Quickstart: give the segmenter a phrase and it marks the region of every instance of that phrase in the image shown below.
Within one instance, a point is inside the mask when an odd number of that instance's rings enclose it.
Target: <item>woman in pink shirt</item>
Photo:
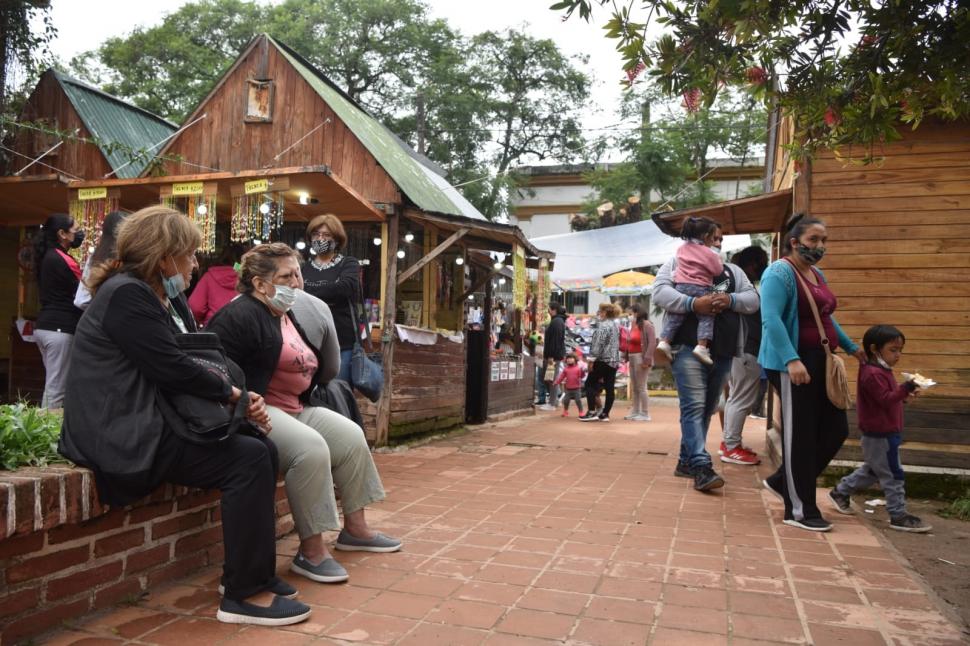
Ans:
[[[654,353],[657,343],[655,328],[649,319],[646,308],[639,302],[630,307],[628,311],[631,319],[631,325],[627,349],[632,395],[632,402],[630,414],[624,419],[635,421],[651,421],[648,409],[649,401],[647,387],[648,377],[654,361]]]
[[[723,273],[724,268],[718,252],[711,248],[719,245],[722,238],[720,225],[712,219],[704,217],[691,217],[686,219],[680,236],[686,241],[677,249],[674,267],[674,286],[677,291],[690,297],[700,297],[713,291],[715,278]],[[714,315],[696,315],[698,324],[697,333],[697,342],[692,353],[705,364],[713,365],[708,346],[713,337],[714,323]],[[657,347],[672,360],[671,346],[675,336],[687,315],[667,311],[661,337]]]

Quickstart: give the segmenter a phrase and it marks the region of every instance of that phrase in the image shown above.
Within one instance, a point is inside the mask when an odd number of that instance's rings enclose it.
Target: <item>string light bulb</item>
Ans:
[[[306,248],[306,244],[304,241],[300,240],[298,242],[297,240],[296,245],[295,245],[297,249],[302,251]]]
[[[196,211],[199,216],[203,216],[207,215],[208,211],[208,209],[205,203],[200,203],[197,208]]]
[[[268,214],[270,211],[270,206],[268,202],[265,202],[261,204],[259,208],[259,212],[264,215]]]
[[[398,258],[401,259],[405,258],[405,254],[406,255],[404,250],[398,250],[396,255],[397,255]]]
[[[460,266],[464,264],[464,260],[463,257],[459,256],[455,258],[455,264]]]
[[[382,241],[380,237],[375,237],[373,240],[373,244],[376,246],[380,246],[382,243]]]
[[[310,195],[306,192],[299,192],[299,203],[302,205],[308,205],[310,202]]]
[[[405,241],[409,243],[413,242],[414,238],[414,237],[413,233],[409,232],[407,233],[406,233],[404,237]]]

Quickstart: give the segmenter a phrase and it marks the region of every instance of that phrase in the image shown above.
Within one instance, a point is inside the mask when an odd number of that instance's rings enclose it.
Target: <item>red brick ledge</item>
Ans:
[[[200,568],[223,562],[223,551],[219,493],[165,484],[147,497],[129,506],[113,508],[99,504],[92,472],[68,465],[0,472],[0,645],[12,644],[47,630],[56,624],[143,594],[155,584],[183,577]],[[277,537],[287,533],[294,528],[281,481],[276,494]]]

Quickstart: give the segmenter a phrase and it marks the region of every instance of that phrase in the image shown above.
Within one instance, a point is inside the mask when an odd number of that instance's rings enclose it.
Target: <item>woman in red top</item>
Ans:
[[[641,304],[637,303],[628,308],[628,314],[632,320],[628,340],[627,353],[632,395],[631,412],[624,419],[635,421],[651,421],[648,409],[649,403],[647,385],[649,374],[653,364],[653,358],[657,343],[655,328],[649,320],[646,308]]]

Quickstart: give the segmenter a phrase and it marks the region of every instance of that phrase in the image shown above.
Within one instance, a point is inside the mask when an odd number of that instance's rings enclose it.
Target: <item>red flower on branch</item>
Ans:
[[[767,80],[767,74],[764,68],[758,66],[754,66],[747,69],[745,73],[748,82],[753,85],[763,85]]]
[[[701,90],[698,88],[691,88],[684,93],[683,96],[682,106],[690,113],[694,113],[698,111],[700,107],[700,103],[702,96]]]
[[[628,84],[632,85],[634,81],[637,77],[646,67],[643,61],[639,61],[633,68],[626,70]]]
[[[825,124],[829,127],[833,127],[839,123],[840,117],[836,111],[831,106],[826,109],[824,116],[824,120]]]

